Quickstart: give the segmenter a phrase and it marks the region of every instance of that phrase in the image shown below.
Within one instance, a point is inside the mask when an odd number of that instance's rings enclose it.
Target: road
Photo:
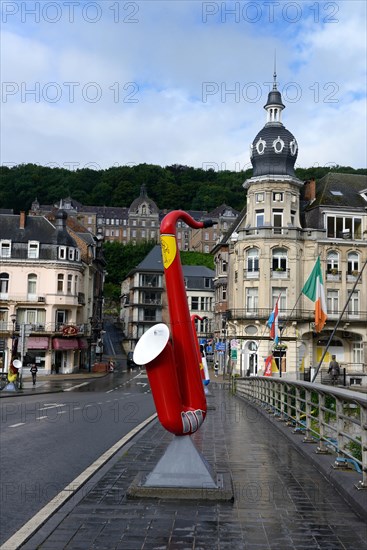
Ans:
[[[77,386],[73,391],[51,394],[8,398],[0,400],[1,425],[0,474],[1,535],[0,544],[6,540],[67,485],[71,482],[102,454],[136,426],[155,412],[155,410],[146,375],[139,372],[128,373],[115,373],[81,386],[79,381],[75,381]]]

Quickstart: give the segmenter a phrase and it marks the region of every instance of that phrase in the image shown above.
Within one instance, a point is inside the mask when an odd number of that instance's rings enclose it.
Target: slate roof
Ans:
[[[156,271],[160,273],[164,271],[162,258],[161,245],[155,245],[151,251],[147,255],[138,265],[135,269],[131,271],[129,275],[135,272],[147,271],[152,272]],[[182,265],[184,275],[188,277],[214,277],[215,271],[203,266]]]
[[[23,230],[19,226],[20,215],[0,215],[0,238],[4,239],[8,239],[15,243],[26,243],[30,240],[38,241],[43,244],[63,245],[76,247],[76,243],[69,234],[66,229],[62,230],[57,230],[54,225],[43,216],[27,216],[25,222],[25,226]]]
[[[329,172],[328,174],[319,180],[316,184],[316,200],[311,204],[306,207],[306,209],[317,206],[328,206],[337,207],[360,208],[364,209],[367,205],[366,200],[362,197],[360,193],[367,188],[367,175],[337,173],[333,172]]]
[[[367,175],[349,174],[330,172],[316,183],[316,197],[314,201],[308,202],[301,200],[301,222],[303,227],[323,229],[323,220],[320,211],[320,207],[330,207],[330,209],[351,211],[358,212],[364,212],[367,207],[367,202],[360,193],[366,189],[367,185]]]

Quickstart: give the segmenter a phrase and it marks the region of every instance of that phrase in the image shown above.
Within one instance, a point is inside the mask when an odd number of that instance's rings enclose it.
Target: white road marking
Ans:
[[[72,497],[74,493],[84,485],[102,466],[140,431],[158,416],[155,413],[137,426],[121,439],[94,462],[83,472],[69,484],[33,517],[26,523],[11,537],[0,547],[0,550],[18,549],[67,501]]]
[[[72,391],[76,389],[89,384],[89,382],[85,382],[74,386],[70,388],[66,388],[64,391]]]
[[[22,422],[23,423],[17,423],[13,425],[10,425],[9,428],[13,428],[18,427],[26,424]]]

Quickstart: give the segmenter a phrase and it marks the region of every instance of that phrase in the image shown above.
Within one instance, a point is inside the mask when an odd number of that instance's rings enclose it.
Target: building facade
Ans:
[[[121,288],[122,299],[120,317],[124,333],[124,346],[126,352],[133,350],[140,337],[154,324],[162,322],[170,325],[162,259],[161,246],[157,245],[152,250],[144,259],[128,276],[122,283]],[[196,314],[204,319],[202,321],[198,320],[196,325],[198,337],[203,340],[212,336],[212,323],[214,312],[214,292],[213,285],[214,271],[208,268],[200,266],[190,266],[182,265],[190,314]]]
[[[264,373],[265,359],[272,353],[275,357],[280,375],[301,378],[308,367],[316,367],[321,359],[327,343],[329,347],[322,364],[325,368],[334,352],[351,382],[360,383],[366,381],[367,367],[367,268],[361,273],[367,261],[367,176],[330,173],[319,181],[302,182],[295,176],[294,167],[298,151],[297,140],[282,124],[283,102],[274,77],[274,85],[265,107],[267,119],[265,125],[256,136],[251,146],[252,177],[244,182],[247,198],[246,206],[225,237],[213,249],[216,267],[215,282],[216,303],[215,310],[215,334],[218,342],[225,341],[227,346],[222,354],[223,367],[233,372],[253,375]],[[302,289],[320,255],[328,313],[327,323],[321,333],[316,333],[314,325],[314,304],[302,293]],[[271,338],[267,321],[278,300],[281,342],[276,346]],[[331,341],[328,342],[337,323],[339,323]],[[237,353],[231,353],[231,343]]]
[[[36,362],[40,373],[63,372],[72,372],[82,368],[91,368],[93,343],[95,347],[102,328],[103,286],[105,264],[102,255],[101,242],[89,233],[71,230],[67,225],[67,214],[62,210],[57,212],[53,223],[42,216],[28,216],[23,212],[19,215],[0,215],[0,356],[2,372],[7,372],[12,358],[18,357],[25,366]]]

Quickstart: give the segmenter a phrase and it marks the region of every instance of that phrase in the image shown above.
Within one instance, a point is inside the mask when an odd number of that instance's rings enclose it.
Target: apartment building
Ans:
[[[325,350],[325,345],[330,345],[322,363],[326,367],[333,352],[345,370],[351,383],[362,383],[367,373],[367,220],[367,176],[330,173],[319,181],[301,181],[295,176],[294,167],[298,152],[298,141],[282,124],[282,112],[285,107],[275,81],[265,106],[266,122],[251,144],[251,159],[254,174],[242,184],[247,193],[247,204],[224,238],[213,248],[216,270],[214,282],[215,290],[215,334],[218,341],[234,342],[238,352],[232,355],[227,344],[225,364],[229,370],[243,374],[263,374],[265,358],[274,353],[281,376],[302,377],[305,369],[317,366]],[[325,288],[328,316],[326,324],[321,333],[316,333],[314,323],[314,304],[302,293],[302,289],[318,257],[320,257]],[[278,299],[281,333],[281,342],[275,347],[266,322]]]
[[[0,370],[6,372],[12,358],[19,357],[25,366],[35,362],[41,373],[62,372],[72,372],[82,368],[91,368],[102,326],[103,288],[105,263],[102,256],[101,240],[86,231],[78,231],[78,227],[72,229],[67,226],[67,213],[60,209],[55,215],[53,222],[42,216],[28,216],[23,212],[18,215],[0,213]]]

